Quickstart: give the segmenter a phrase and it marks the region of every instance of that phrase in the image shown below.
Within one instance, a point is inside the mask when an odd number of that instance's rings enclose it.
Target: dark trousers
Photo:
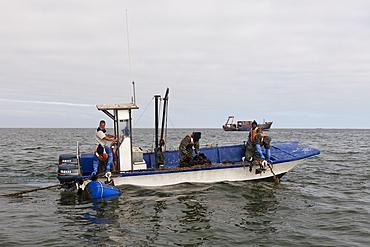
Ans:
[[[254,147],[252,143],[248,141],[246,146],[242,146],[242,150],[245,156],[245,162],[249,162],[251,161],[251,157],[253,158],[252,161],[259,160],[261,159],[261,157],[258,152],[256,148]]]
[[[96,174],[99,174],[106,173],[106,169],[107,163],[99,161],[98,169],[98,173]]]

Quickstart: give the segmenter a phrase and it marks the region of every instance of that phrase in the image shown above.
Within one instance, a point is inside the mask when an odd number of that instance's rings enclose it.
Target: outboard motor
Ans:
[[[78,176],[78,169],[77,158],[75,154],[61,154],[59,157],[58,173],[57,177],[60,182],[60,183],[71,182],[69,181],[74,181],[76,179],[74,178]],[[76,185],[74,184],[76,183],[72,183],[61,186],[64,188],[70,188]]]

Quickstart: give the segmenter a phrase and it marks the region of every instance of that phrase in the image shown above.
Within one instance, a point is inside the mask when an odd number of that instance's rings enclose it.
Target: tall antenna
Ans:
[[[129,38],[128,23],[128,12],[126,8],[126,19],[127,35],[128,52],[129,64],[130,81],[132,83],[131,86],[131,103],[137,103],[135,102],[134,91],[134,82],[132,80],[131,66],[130,55]]]

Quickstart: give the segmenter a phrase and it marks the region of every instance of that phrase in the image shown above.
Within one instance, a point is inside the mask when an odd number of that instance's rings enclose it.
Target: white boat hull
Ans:
[[[258,169],[259,165],[253,167],[251,171],[248,166],[244,167],[237,167],[233,166],[216,169],[203,169],[195,170],[191,169],[187,170],[177,170],[173,172],[164,173],[160,173],[145,174],[145,172],[141,175],[112,177],[115,186],[128,185],[151,187],[164,186],[185,183],[212,183],[226,181],[243,181],[266,180],[273,180],[273,174],[269,168],[260,173],[256,173],[256,169]],[[281,177],[304,159],[291,161],[277,164],[272,166],[273,172],[277,177]]]

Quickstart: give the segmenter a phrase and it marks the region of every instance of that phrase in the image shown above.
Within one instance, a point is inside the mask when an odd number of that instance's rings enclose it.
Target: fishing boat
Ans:
[[[229,116],[225,124],[225,125],[222,126],[225,131],[250,131],[252,127],[252,122],[254,121],[236,121],[238,122],[234,123],[234,116]],[[273,122],[268,122],[264,121],[263,123],[258,123],[258,127],[262,130],[265,131],[269,131]]]
[[[168,98],[168,88],[166,93],[163,113],[161,135],[160,141],[158,141],[158,110],[156,106],[155,119],[155,141],[156,147],[155,151],[144,152],[139,147],[133,147],[132,140],[132,123],[131,111],[139,108],[134,102],[123,104],[113,104],[97,105],[97,110],[101,111],[114,121],[114,133],[119,138],[115,150],[117,171],[99,177],[98,181],[107,183],[113,186],[129,185],[150,187],[155,186],[164,186],[182,183],[212,183],[226,181],[276,181],[299,163],[310,157],[320,154],[319,150],[298,142],[279,142],[271,143],[271,164],[265,161],[245,162],[242,148],[244,144],[220,146],[216,145],[200,148],[200,153],[204,154],[211,162],[211,165],[201,165],[184,168],[179,168],[179,150],[162,150],[164,142],[163,137],[163,127],[166,103]],[[85,189],[90,180],[90,176],[93,171],[93,153],[80,154],[77,147],[77,152],[73,154],[60,154],[59,159],[58,178],[61,183],[76,184],[79,189]]]

